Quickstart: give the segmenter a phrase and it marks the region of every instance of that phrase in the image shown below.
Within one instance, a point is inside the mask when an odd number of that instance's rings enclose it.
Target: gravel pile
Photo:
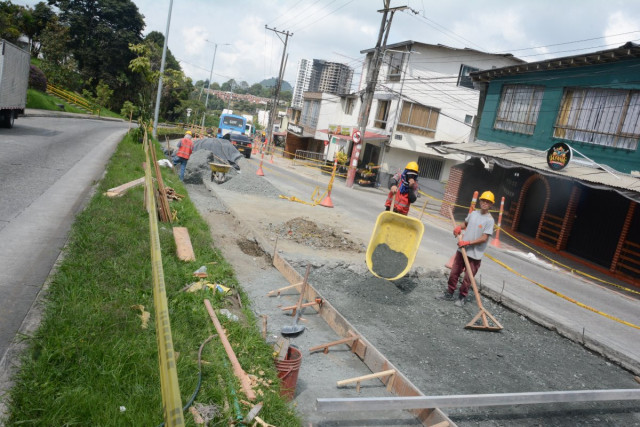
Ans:
[[[291,240],[309,247],[334,249],[347,251],[364,252],[363,246],[349,239],[344,231],[338,231],[330,227],[326,226],[319,227],[315,222],[305,218],[298,217],[281,224],[269,224],[268,229],[272,236],[277,235],[280,239]]]
[[[247,194],[257,195],[270,198],[278,198],[283,193],[279,190],[268,181],[262,177],[256,175],[256,166],[250,161],[242,157],[238,162],[238,166],[240,167],[240,171],[232,170],[228,175],[229,179],[224,183],[219,186],[224,189],[237,192]]]

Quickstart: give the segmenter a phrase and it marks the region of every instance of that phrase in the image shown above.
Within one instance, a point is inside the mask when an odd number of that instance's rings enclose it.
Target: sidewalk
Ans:
[[[510,266],[516,266],[515,274],[489,259],[484,260],[477,280],[483,294],[536,322],[610,359],[636,375],[640,375],[640,295],[622,290],[570,272],[563,268],[552,267],[549,261],[539,256],[535,259],[527,256],[530,251],[501,232],[501,248],[490,247],[487,254]],[[450,234],[450,222],[439,215],[439,206],[430,200],[422,219],[433,242],[423,242],[414,267],[422,267],[428,270],[440,268],[448,258],[436,244],[440,239],[438,233]],[[552,254],[529,245],[563,264],[604,281],[637,291],[640,289],[590,268],[571,259],[565,258],[556,253]],[[313,180],[321,176],[320,170],[299,166],[291,167],[289,161],[276,157],[276,163],[267,166],[284,168],[288,171]],[[386,189],[354,186],[351,190],[344,188],[344,182],[336,180],[333,190],[365,192],[382,199],[386,196]],[[412,209],[413,217],[419,217],[425,199],[421,196]],[[359,217],[351,210],[355,217],[343,218],[344,227],[354,228]],[[232,209],[240,209],[242,204],[234,205],[234,199],[230,198],[226,201]],[[249,221],[250,215],[239,212],[239,219]],[[362,240],[368,242],[368,234],[362,233]],[[547,286],[551,291],[544,289],[531,281]],[[327,213],[320,210],[320,216]],[[322,180],[327,181],[326,175]]]

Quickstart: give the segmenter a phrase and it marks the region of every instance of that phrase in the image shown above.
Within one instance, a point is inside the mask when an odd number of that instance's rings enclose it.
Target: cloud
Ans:
[[[616,47],[617,45],[621,45],[630,40],[639,38],[639,34],[637,31],[640,27],[640,22],[621,11],[617,11],[610,14],[607,20],[607,26],[604,32],[605,42],[612,47]],[[631,34],[622,34],[625,33],[630,33],[635,32]]]

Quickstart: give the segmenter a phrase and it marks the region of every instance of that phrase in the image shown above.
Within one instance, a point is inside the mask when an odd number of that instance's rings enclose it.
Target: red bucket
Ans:
[[[279,361],[276,360],[276,367],[278,371],[278,376],[281,380],[281,390],[280,395],[290,401],[294,398],[296,389],[298,375],[302,360],[302,353],[296,348],[290,345],[285,360]]]

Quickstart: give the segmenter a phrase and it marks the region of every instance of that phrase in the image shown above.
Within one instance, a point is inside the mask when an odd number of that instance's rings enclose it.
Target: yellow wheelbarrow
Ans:
[[[420,220],[389,211],[379,213],[366,253],[366,265],[374,276],[388,280],[397,280],[407,274],[413,263],[421,242],[424,231],[424,224]]]
[[[217,163],[213,162],[208,162],[209,166],[211,170],[211,181],[215,181],[216,183],[221,184],[225,182],[226,178],[226,174],[232,166],[228,164]]]

